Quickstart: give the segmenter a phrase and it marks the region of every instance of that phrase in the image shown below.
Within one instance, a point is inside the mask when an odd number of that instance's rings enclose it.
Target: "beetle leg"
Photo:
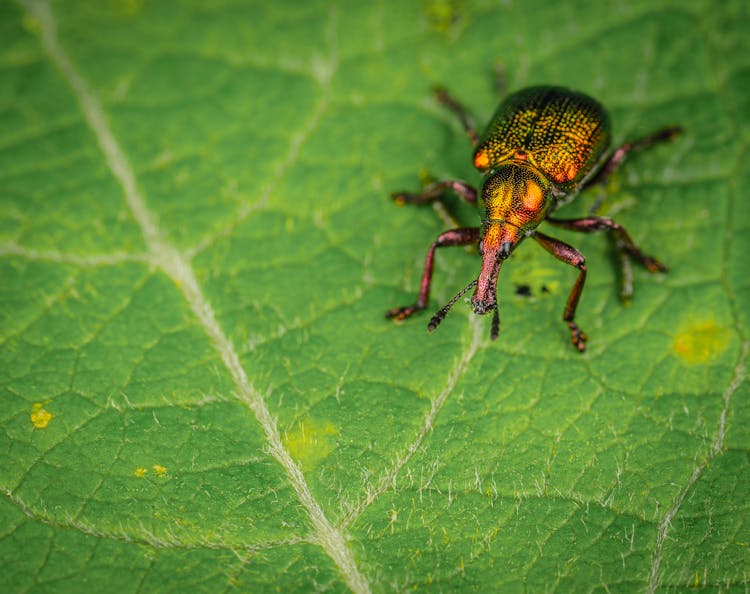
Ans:
[[[476,147],[479,139],[476,131],[470,122],[466,109],[442,87],[435,87],[434,91],[436,98],[459,118],[460,122],[471,142],[472,146]]]
[[[386,312],[386,317],[398,320],[402,320],[427,307],[429,300],[429,295],[433,272],[435,250],[440,247],[467,245],[478,242],[480,234],[480,228],[459,228],[446,231],[440,234],[436,240],[431,244],[426,257],[419,293],[416,304],[394,308]]]
[[[650,272],[667,272],[667,267],[657,259],[642,252],[635,244],[625,229],[613,220],[603,217],[584,217],[586,218],[566,220],[550,218],[546,219],[550,224],[574,231],[587,233],[603,231],[611,231],[614,237],[616,248],[621,257],[624,264],[628,256],[640,262]],[[626,303],[632,296],[632,271],[627,264],[622,267],[623,274],[622,278],[621,297]]]
[[[565,307],[563,318],[570,330],[572,343],[580,352],[584,352],[587,336],[578,327],[574,320],[576,310],[584,285],[587,273],[584,256],[573,247],[561,241],[536,231],[534,237],[541,246],[558,259],[579,269],[579,275],[572,289]]]
[[[451,189],[462,198],[471,204],[476,205],[478,192],[475,188],[461,181],[449,180],[432,183],[425,187],[421,193],[397,192],[393,192],[391,196],[397,205],[410,204],[425,204],[438,199],[445,189]]]
[[[670,126],[662,129],[633,141],[625,143],[618,147],[595,175],[584,182],[580,189],[588,188],[595,185],[605,183],[608,179],[619,167],[624,161],[630,152],[636,152],[647,149],[656,144],[671,140],[682,132],[682,128],[678,126]]]

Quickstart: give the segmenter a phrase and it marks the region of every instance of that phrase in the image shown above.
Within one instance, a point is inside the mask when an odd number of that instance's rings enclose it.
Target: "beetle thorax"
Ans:
[[[549,182],[533,166],[517,163],[512,163],[501,166],[492,172],[483,185],[482,194],[484,205],[484,224],[492,222],[508,223],[524,232],[532,231],[541,223],[553,202]]]
[[[530,165],[515,163],[509,163],[501,166],[494,170],[485,182],[482,192],[484,211],[482,234],[480,245],[482,256],[482,265],[475,291],[472,297],[472,305],[475,313],[483,314],[497,307],[497,278],[502,261],[509,257],[516,245],[539,225],[546,215],[553,202],[549,182]]]

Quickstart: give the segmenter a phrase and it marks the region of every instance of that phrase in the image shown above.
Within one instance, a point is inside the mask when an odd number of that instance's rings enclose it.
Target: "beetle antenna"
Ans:
[[[433,332],[444,319],[451,308],[464,294],[477,285],[478,280],[475,279],[459,292],[444,306],[432,317],[428,324],[428,331]]]
[[[499,313],[499,304],[497,296],[497,285],[495,288],[495,304],[492,321],[491,328],[491,332],[490,337],[493,341],[497,339],[499,335],[500,324]]]

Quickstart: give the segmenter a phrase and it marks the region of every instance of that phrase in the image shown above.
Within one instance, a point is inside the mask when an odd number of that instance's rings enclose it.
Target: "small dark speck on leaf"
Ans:
[[[517,296],[524,297],[531,297],[532,295],[531,286],[524,284],[520,285],[516,285],[515,292]]]

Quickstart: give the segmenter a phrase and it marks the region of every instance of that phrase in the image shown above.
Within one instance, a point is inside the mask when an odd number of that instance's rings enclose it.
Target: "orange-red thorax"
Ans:
[[[485,226],[491,222],[506,222],[522,231],[531,231],[543,220],[553,203],[550,184],[536,168],[522,161],[513,161],[497,168],[486,180],[482,189],[482,200],[484,205],[483,222]]]
[[[523,161],[514,160],[497,168],[485,181],[482,191],[482,199],[484,206],[480,247],[482,255],[482,267],[472,302],[476,313],[487,313],[495,304],[495,297],[497,277],[501,263],[506,259],[525,236],[533,232],[544,219],[554,203],[550,184],[543,175],[532,166]]]

